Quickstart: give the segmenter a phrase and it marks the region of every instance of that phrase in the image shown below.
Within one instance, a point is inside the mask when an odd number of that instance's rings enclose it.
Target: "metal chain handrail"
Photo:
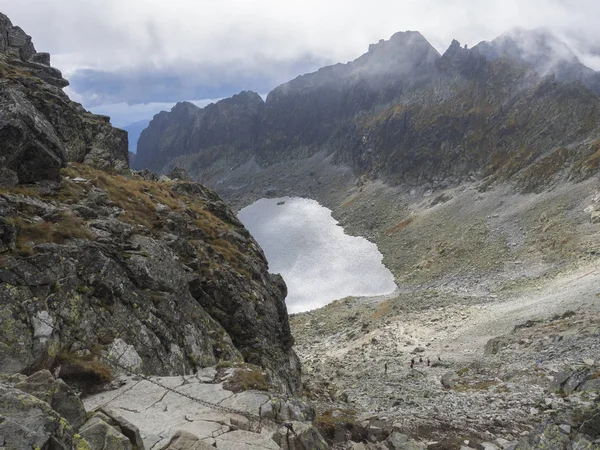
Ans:
[[[150,377],[141,373],[132,370],[113,358],[102,354],[96,351],[89,345],[68,333],[71,340],[77,343],[83,348],[92,354],[119,368],[129,375],[134,377],[138,377],[163,389],[181,396],[211,409],[218,410],[225,413],[241,415],[247,418],[248,420],[257,424],[256,431],[260,433],[263,421],[271,422],[276,425],[282,425],[293,431],[293,428],[290,422],[263,417],[261,413],[261,407],[258,414],[249,412],[212,403],[185,393],[178,391],[174,388],[169,387]],[[59,329],[40,316],[36,316],[36,319],[45,324],[60,335],[61,333]]]

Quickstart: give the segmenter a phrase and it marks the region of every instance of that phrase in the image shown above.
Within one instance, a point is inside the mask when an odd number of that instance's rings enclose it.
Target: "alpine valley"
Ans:
[[[170,449],[432,449],[600,449],[600,74],[582,64],[570,48],[547,30],[515,30],[469,49],[454,41],[442,55],[417,31],[402,32],[369,47],[368,52],[351,62],[325,67],[277,87],[265,98],[248,90],[203,108],[184,102],[156,115],[142,133],[130,168],[127,133],[112,127],[108,117],[91,114],[62,91],[69,84],[50,63],[50,54],[37,52],[28,35],[0,13],[0,449]],[[394,294],[376,298],[343,298],[317,310],[287,316],[285,280],[270,271],[264,253],[234,212],[261,198],[286,196],[312,198],[330,209],[346,231],[376,243],[399,288]]]

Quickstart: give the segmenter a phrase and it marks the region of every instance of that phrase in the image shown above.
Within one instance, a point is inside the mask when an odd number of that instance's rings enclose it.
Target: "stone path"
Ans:
[[[281,448],[272,440],[273,428],[263,425],[262,434],[250,431],[253,425],[245,416],[217,411],[144,380],[131,377],[123,377],[118,380],[123,384],[117,389],[87,397],[84,401],[85,409],[89,411],[100,407],[114,411],[138,427],[147,450],[159,449],[166,445],[178,430],[188,431],[207,443],[219,449],[230,450],[237,449],[242,450],[277,449]],[[226,407],[258,414],[260,407],[268,403],[271,399],[268,394],[256,391],[246,391],[236,394],[224,389],[222,383],[214,384],[215,368],[201,370],[195,376],[155,378],[157,381],[178,391],[199,399]]]

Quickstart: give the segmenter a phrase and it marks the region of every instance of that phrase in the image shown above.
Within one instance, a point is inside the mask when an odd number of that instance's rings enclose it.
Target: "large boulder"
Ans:
[[[500,352],[503,348],[507,347],[510,343],[510,338],[506,336],[498,336],[500,337],[495,337],[489,340],[486,344],[484,350],[484,354],[489,356],[494,355]]]
[[[114,427],[129,439],[135,449],[140,450],[144,450],[144,444],[139,429],[129,421],[114,411],[107,408],[100,408],[96,415],[100,416],[105,422]]]
[[[0,138],[5,167],[17,174],[19,183],[29,183],[46,179],[55,180],[60,179],[60,169],[66,166],[66,154],[64,148],[53,127],[43,115],[31,104],[23,93],[16,88],[0,84]]]
[[[9,169],[6,167],[1,167],[4,162],[3,160],[0,166],[0,188],[10,188],[14,187],[18,184],[19,180],[17,175],[14,171]]]
[[[278,422],[296,421],[309,422],[314,422],[316,418],[316,412],[313,406],[307,402],[297,399],[286,399],[276,398],[261,406],[261,416]]]
[[[423,450],[425,447],[425,445],[410,439],[407,435],[395,431],[387,438],[386,443],[390,450]]]
[[[573,369],[566,369],[555,374],[550,387],[556,391],[561,391],[566,394],[570,394],[575,391],[582,389],[586,382],[592,378],[593,373],[591,369],[587,367]]]
[[[99,417],[92,417],[81,429],[79,433],[88,443],[92,450],[132,450],[132,445],[129,439],[113,427],[108,424]]]
[[[307,449],[316,450],[326,450],[330,448],[327,443],[313,424],[304,422],[291,422],[286,426],[279,429],[275,434],[273,438],[276,443],[283,449],[288,450],[303,450]]]
[[[87,443],[74,433],[69,423],[55,411],[45,402],[16,388],[0,382],[0,448],[15,450],[48,449],[61,450],[70,450],[76,448],[80,450],[89,450]]]
[[[23,381],[16,384],[15,387],[34,396],[47,403],[58,413],[68,421],[72,428],[77,429],[87,420],[86,412],[83,404],[77,395],[60,379],[56,380],[48,370],[42,370],[32,375]]]
[[[441,383],[443,387],[447,389],[451,389],[455,387],[457,382],[459,378],[458,374],[454,371],[447,371],[441,378]]]

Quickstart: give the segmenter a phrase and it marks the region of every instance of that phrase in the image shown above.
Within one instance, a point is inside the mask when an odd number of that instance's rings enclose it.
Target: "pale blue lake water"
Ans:
[[[346,235],[343,229],[331,215],[331,211],[314,200],[284,197],[273,199],[261,199],[240,211],[238,217],[262,247],[269,262],[270,272],[282,274],[288,288],[287,305],[289,313],[296,313],[321,307],[332,301],[349,296],[374,296],[392,293],[396,288],[392,274],[382,263],[382,256],[375,244],[363,238]]]

